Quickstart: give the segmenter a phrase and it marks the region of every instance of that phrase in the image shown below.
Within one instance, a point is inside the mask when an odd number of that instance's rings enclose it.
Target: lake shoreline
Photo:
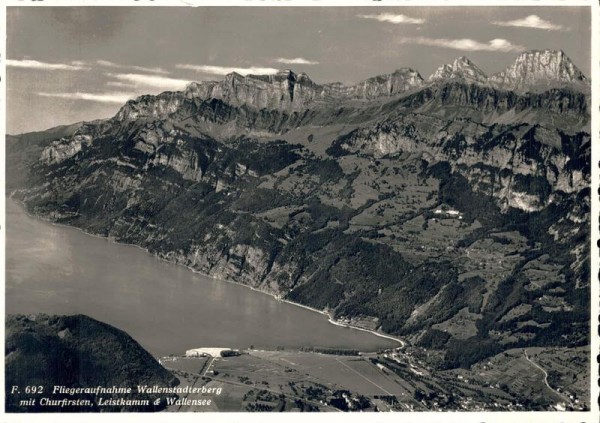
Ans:
[[[270,293],[239,282],[228,279],[222,279],[195,269],[190,266],[172,261],[151,252],[148,249],[132,243],[120,242],[113,238],[92,233],[78,227],[62,223],[58,223],[39,215],[29,213],[26,208],[23,202],[15,199],[11,193],[6,199],[11,201],[15,204],[22,210],[24,214],[30,218],[42,221],[51,225],[63,228],[76,230],[85,235],[104,240],[113,244],[130,247],[134,247],[145,252],[150,256],[157,259],[161,262],[174,266],[182,267],[189,270],[193,273],[220,282],[225,282],[246,288],[258,293],[266,295],[275,300],[308,310],[326,317],[329,323],[336,326],[369,333],[380,338],[391,340],[399,344],[401,348],[405,348],[406,342],[392,335],[340,322],[334,319],[330,313],[324,310],[320,310],[306,305],[281,298],[275,294]]]

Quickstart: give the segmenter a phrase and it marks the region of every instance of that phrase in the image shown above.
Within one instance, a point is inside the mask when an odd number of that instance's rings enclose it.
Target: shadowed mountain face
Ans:
[[[442,67],[426,82],[412,69],[404,69],[350,86],[314,83],[308,76],[287,71],[271,76],[228,75],[224,81],[195,83],[182,92],[169,92],[128,101],[113,118],[68,128],[57,136],[17,136],[7,140],[9,187],[33,214],[142,247],[159,256],[220,278],[232,279],[297,302],[327,310],[353,324],[401,335],[416,343],[427,342],[444,351],[442,366],[468,365],[494,353],[516,346],[587,344],[589,333],[589,247],[590,181],[589,84],[562,51],[524,52],[506,71],[490,78],[465,57]]]
[[[83,315],[67,316],[37,315],[33,316],[9,315],[6,321],[6,361],[6,411],[10,412],[129,411],[155,411],[161,408],[152,404],[156,396],[137,394],[137,385],[172,386],[178,381],[134,340],[122,331]],[[133,387],[133,395],[119,394],[101,394],[77,393],[72,395],[53,391],[55,385],[69,388],[112,387]],[[149,400],[149,406],[99,406],[99,398],[109,399],[114,398]],[[91,403],[89,407],[75,406],[53,406],[41,403],[43,397],[55,400],[87,400]],[[34,394],[25,392],[25,386],[43,387]],[[25,400],[35,398],[36,402],[26,405],[20,404],[20,400]],[[15,385],[19,388],[19,393],[11,393]]]

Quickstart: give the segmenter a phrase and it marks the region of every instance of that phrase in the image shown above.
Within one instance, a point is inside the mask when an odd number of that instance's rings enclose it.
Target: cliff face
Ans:
[[[524,345],[584,344],[589,278],[589,234],[584,223],[589,221],[590,148],[588,99],[583,78],[564,55],[533,52],[520,57],[504,76],[488,78],[465,57],[442,67],[426,82],[412,69],[404,69],[350,86],[314,83],[307,75],[288,72],[264,76],[229,75],[222,81],[191,84],[185,91],[142,97],[127,103],[114,118],[77,127],[73,133],[29,145],[27,158],[18,153],[19,138],[11,139],[8,164],[15,196],[23,201],[30,212],[125,242],[137,244],[159,256],[221,278],[231,279],[349,319],[375,318],[381,330],[417,338],[438,324],[451,335],[447,348],[460,348],[462,334],[456,329],[464,319],[464,308],[469,309],[473,336],[494,346],[490,351]],[[521,323],[533,319],[542,327],[533,334]]]
[[[587,79],[583,74],[572,62],[563,51],[550,50],[536,51],[521,53],[512,65],[505,70],[497,74],[490,77],[490,82],[495,85],[514,90],[522,90],[540,85],[565,84],[587,84]]]
[[[213,98],[220,99],[233,106],[250,105],[259,109],[294,110],[304,109],[309,104],[323,96],[323,88],[312,82],[306,74],[296,75],[293,71],[286,70],[274,75],[249,75],[245,77],[236,73],[229,74],[223,81],[218,82],[196,83],[190,84],[186,90],[186,97],[191,98],[198,98],[204,100]]]
[[[334,141],[330,151],[339,155],[362,153],[379,158],[404,152],[419,153],[429,162],[449,162],[452,170],[465,176],[475,191],[494,197],[501,209],[515,208],[530,212],[542,209],[555,201],[552,192],[576,193],[590,186],[589,161],[582,166],[572,166],[573,162],[589,155],[591,145],[589,135],[585,134],[570,136],[562,133],[560,129],[527,124],[496,124],[489,126],[470,119],[455,119],[450,125],[446,119],[416,114],[407,114],[398,119],[360,128]]]
[[[338,83],[320,85],[314,82],[304,73],[297,74],[289,70],[282,71],[274,75],[251,75],[243,76],[236,73],[228,74],[223,81],[211,81],[189,84],[184,92],[172,93],[164,93],[157,96],[143,96],[127,103],[115,117],[120,121],[125,119],[134,120],[142,117],[163,118],[177,111],[186,100],[207,101],[213,99],[218,99],[231,106],[239,107],[246,106],[254,109],[286,112],[303,111],[312,108],[352,100],[371,100],[383,97],[391,97],[422,86],[424,82],[419,73],[411,69],[399,69],[392,73],[371,78],[349,86]]]
[[[118,121],[128,120],[133,121],[142,118],[146,118],[163,119],[172,113],[176,112],[184,102],[185,98],[180,92],[167,92],[154,96],[146,95],[133,100],[128,101],[120,110],[114,118]]]
[[[80,152],[86,147],[90,145],[92,141],[92,137],[88,135],[76,135],[69,138],[63,138],[57,141],[53,141],[52,144],[47,147],[42,151],[40,160],[48,164],[52,164],[59,163],[69,158],[74,156]]]
[[[340,88],[339,92],[332,91],[333,96],[340,96],[343,98],[351,98],[366,100],[370,100],[382,97],[394,96],[424,85],[424,81],[418,72],[409,68],[397,69],[394,73],[372,77],[353,86]]]

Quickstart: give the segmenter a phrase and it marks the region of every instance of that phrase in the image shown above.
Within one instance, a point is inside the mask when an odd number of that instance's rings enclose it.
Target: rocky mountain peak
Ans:
[[[566,84],[587,84],[588,81],[584,74],[576,67],[568,56],[561,50],[534,50],[522,53],[518,56],[513,64],[503,71],[490,77],[489,81],[493,84],[506,88],[518,90],[526,88],[534,88],[539,85]]]
[[[406,67],[402,67],[404,68],[399,68],[395,70],[392,74],[393,75],[401,75],[405,76],[418,78],[422,79],[422,78],[418,71],[412,68]]]
[[[226,75],[224,80],[227,81],[243,80],[244,78],[244,76],[236,72],[232,72]]]
[[[438,68],[428,79],[429,81],[444,80],[458,78],[482,83],[487,81],[487,77],[483,71],[479,68],[465,56],[461,56],[453,61],[451,64],[445,64]]]
[[[275,75],[280,76],[282,76],[291,79],[296,79],[296,74],[290,69],[284,69],[286,70],[281,70]]]
[[[411,68],[400,68],[389,74],[380,75],[366,79],[352,86],[342,88],[344,95],[352,98],[371,99],[388,96],[392,96],[423,85],[424,81],[420,74],[415,70]]]
[[[307,82],[314,83],[308,75],[308,74],[302,72],[296,75],[296,80],[300,83]]]

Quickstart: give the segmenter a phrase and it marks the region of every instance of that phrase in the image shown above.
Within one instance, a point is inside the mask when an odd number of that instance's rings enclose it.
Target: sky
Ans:
[[[305,72],[317,83],[335,82],[352,83],[403,67],[413,68],[426,78],[440,66],[465,55],[489,75],[501,71],[511,64],[520,52],[535,49],[562,49],[589,78],[591,67],[591,20],[589,7],[428,7],[44,7],[7,7],[7,133],[14,134],[46,129],[58,125],[113,116],[127,100],[142,95],[183,89],[189,81],[220,80],[229,72],[264,74],[283,69]]]

